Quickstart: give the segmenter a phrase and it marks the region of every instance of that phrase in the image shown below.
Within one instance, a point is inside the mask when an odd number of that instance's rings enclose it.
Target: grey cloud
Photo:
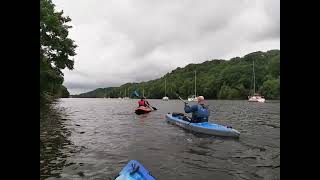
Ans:
[[[280,0],[270,0],[266,1],[262,1],[264,2],[264,10],[267,16],[269,16],[271,20],[274,24],[280,24]]]
[[[256,34],[258,35],[252,37],[252,40],[257,41],[272,39],[279,39],[280,37],[280,26],[274,25],[276,26],[272,26],[259,34]]]
[[[96,88],[98,84],[81,83],[71,82],[66,82],[64,85],[71,89],[89,89]]]
[[[98,88],[111,87],[116,87],[122,84],[110,82],[91,83],[76,82],[67,82],[63,85],[66,86],[71,94],[79,94],[85,92],[91,91]]]
[[[182,67],[190,63],[199,63],[211,59],[217,59],[235,56],[240,56],[254,51],[280,48],[280,24],[279,1],[275,0],[252,1],[246,0],[203,0],[199,1],[189,0],[163,0],[159,1],[147,0],[128,1],[122,0],[109,1],[93,0],[53,0],[57,7],[64,10],[65,14],[71,17],[73,27],[70,31],[70,38],[74,39],[78,46],[75,61],[75,71],[65,70],[65,84],[72,92],[80,92],[81,88],[85,89],[120,85],[124,83],[145,81],[157,78],[178,67]]]

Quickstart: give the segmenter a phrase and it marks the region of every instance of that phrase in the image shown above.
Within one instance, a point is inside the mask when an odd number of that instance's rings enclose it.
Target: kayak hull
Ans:
[[[191,123],[182,119],[183,116],[180,115],[176,116],[171,116],[173,115],[169,113],[167,114],[166,115],[166,120],[170,123],[174,124],[188,130],[200,133],[218,136],[234,137],[238,137],[240,136],[240,132],[232,128],[217,124],[207,122],[195,123]]]
[[[117,176],[115,180],[155,180],[155,179],[145,167],[140,163],[136,160],[131,160],[120,172],[118,176]]]
[[[135,109],[135,113],[139,115],[139,114],[143,114],[148,113],[152,111],[153,110],[147,107],[142,106],[140,107],[139,107]]]

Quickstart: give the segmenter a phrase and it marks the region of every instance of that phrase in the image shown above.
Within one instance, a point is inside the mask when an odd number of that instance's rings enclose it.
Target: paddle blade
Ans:
[[[137,97],[139,97],[139,95],[137,91],[135,91],[131,94]]]
[[[158,109],[152,106],[153,109],[156,110]]]

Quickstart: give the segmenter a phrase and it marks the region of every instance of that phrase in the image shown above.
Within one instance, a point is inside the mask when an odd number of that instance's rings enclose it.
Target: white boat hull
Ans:
[[[169,98],[165,96],[165,97],[162,98],[163,101],[168,101],[169,99]]]
[[[251,102],[259,102],[264,103],[265,102],[265,98],[264,98],[260,96],[250,96],[248,101]]]
[[[197,98],[188,98],[188,101],[193,102],[197,102]]]

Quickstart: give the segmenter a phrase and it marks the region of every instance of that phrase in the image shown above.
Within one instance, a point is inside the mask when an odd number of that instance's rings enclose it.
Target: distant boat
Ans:
[[[193,101],[197,101],[197,97],[194,95],[188,97],[188,101],[192,102]]]
[[[118,98],[118,99],[122,99],[122,94],[120,90],[120,94]]]
[[[127,95],[126,99],[131,99],[130,96],[130,91],[129,90],[130,88],[128,86],[128,97]]]
[[[265,102],[265,98],[259,94],[255,92],[255,77],[254,64],[254,60],[253,62],[253,83],[254,85],[253,90],[253,94],[252,96],[248,96],[248,101],[251,102],[259,102],[263,103]]]
[[[162,98],[162,100],[167,101],[170,99],[166,96]]]
[[[166,96],[166,78],[165,80],[165,95],[162,99],[162,100],[167,101],[170,99]]]
[[[125,95],[127,95],[126,92],[126,88],[125,90],[125,94],[123,95],[126,96],[122,98],[127,100],[128,99],[131,99]],[[128,90],[128,95],[129,93],[129,88]]]
[[[196,70],[195,72],[195,85],[194,89],[195,91],[194,95],[188,97],[188,101],[197,101],[196,90]]]

